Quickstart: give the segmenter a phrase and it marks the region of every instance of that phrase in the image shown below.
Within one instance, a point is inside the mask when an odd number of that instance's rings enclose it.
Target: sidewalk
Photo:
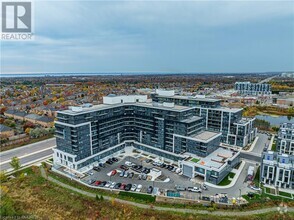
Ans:
[[[227,189],[233,187],[238,179],[240,174],[242,171],[245,165],[245,163],[246,162],[242,161],[240,166],[238,170],[233,172],[235,173],[235,175],[230,184],[229,184],[225,186],[220,186],[206,182],[205,183],[206,185],[214,188],[223,189]]]

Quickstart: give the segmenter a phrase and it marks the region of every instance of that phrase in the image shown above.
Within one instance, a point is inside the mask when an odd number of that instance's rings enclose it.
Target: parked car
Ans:
[[[121,165],[118,167],[124,170],[129,170],[129,168],[128,167],[124,165]]]
[[[129,172],[125,172],[124,177],[125,178],[127,178],[129,174]]]
[[[111,180],[110,182],[109,180],[105,185],[106,188],[109,188],[112,184]]]
[[[86,173],[88,174],[86,175],[88,175],[92,176],[94,173],[90,171]]]
[[[137,184],[133,184],[131,188],[131,191],[135,191],[137,188]]]
[[[101,181],[95,181],[94,185],[95,183],[95,187],[96,186],[100,185]]]
[[[154,160],[150,159],[146,159],[145,161],[146,163],[150,163]]]
[[[134,174],[134,172],[130,172],[128,177],[131,178],[133,178]]]
[[[130,167],[134,165],[135,164],[129,161],[127,161],[126,160],[125,165]]]
[[[120,183],[116,183],[114,187],[114,189],[119,189],[120,188],[122,184]]]
[[[210,201],[210,197],[204,196],[202,196],[201,199],[205,201]]]
[[[257,191],[261,191],[261,188],[258,187],[254,185],[252,185],[249,187],[253,190]]]
[[[107,160],[106,163],[110,165],[113,164],[112,160]]]
[[[115,187],[116,183],[117,182],[112,182],[109,188],[113,189]]]
[[[182,171],[181,168],[177,168],[176,170],[176,174],[177,172],[178,174]]]
[[[90,179],[89,178],[88,183],[89,185],[93,184],[95,181],[96,180]]]
[[[120,174],[120,177],[123,177],[125,173],[124,169]]]
[[[200,188],[196,187],[188,187],[188,189],[187,187],[188,191],[194,192],[201,193],[202,191]]]
[[[137,184],[136,192],[140,192],[142,189],[142,185],[140,183],[138,186]]]
[[[147,179],[147,175],[145,174],[142,175],[142,180],[146,180]]]
[[[93,169],[94,170],[98,172],[101,170],[98,166],[94,166]]]
[[[176,172],[177,168],[178,167],[174,167],[172,170],[172,172]]]
[[[114,162],[118,162],[118,159],[114,157],[110,159]]]
[[[226,196],[219,198],[219,202],[222,203],[228,203],[228,197]]]
[[[126,186],[125,182],[124,184],[123,182],[120,187],[121,190],[124,190]]]
[[[178,185],[176,185],[175,188],[177,191],[186,191],[186,187]]]
[[[157,162],[153,162],[152,164],[153,166],[157,166],[158,163]]]
[[[113,176],[118,172],[116,170],[112,170],[110,175]]]
[[[132,187],[132,184],[127,184],[125,187],[125,191],[130,191]]]
[[[170,171],[171,171],[175,168],[174,167],[173,165],[169,165],[171,166],[167,169]]]
[[[101,167],[105,167],[105,164],[103,163],[99,163],[100,168]]]
[[[153,190],[153,187],[151,186],[149,186],[147,190],[148,195],[149,194],[152,194]]]
[[[107,183],[107,181],[102,181],[99,185],[100,187],[104,187]]]

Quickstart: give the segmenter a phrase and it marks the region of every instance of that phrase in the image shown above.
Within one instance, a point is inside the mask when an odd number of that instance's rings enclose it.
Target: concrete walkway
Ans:
[[[213,184],[206,182],[205,181],[205,185],[215,188],[220,189],[227,189],[233,187],[238,179],[245,165],[245,163],[246,162],[242,161],[240,166],[238,170],[235,171],[234,169],[234,171],[235,175],[230,183],[231,184],[225,185],[227,186],[222,186]]]
[[[220,216],[244,216],[260,214],[277,211],[277,207],[268,208],[256,210],[248,211],[215,211],[211,212],[206,210],[184,209],[180,208],[173,208],[154,206],[143,204],[133,202],[125,200],[115,198],[107,196],[103,196],[105,200],[110,200],[110,201],[114,199],[117,203],[118,202],[134,206],[145,209],[152,209],[161,211],[178,212],[182,213],[201,214],[206,214]],[[45,174],[44,169],[45,168],[41,167],[41,174],[43,177],[56,184],[67,189],[71,190],[86,196],[94,198],[96,197],[96,194],[82,190],[76,188],[69,185],[63,183],[49,176],[47,177]],[[290,207],[292,208],[288,208],[288,212],[294,212],[294,208]]]

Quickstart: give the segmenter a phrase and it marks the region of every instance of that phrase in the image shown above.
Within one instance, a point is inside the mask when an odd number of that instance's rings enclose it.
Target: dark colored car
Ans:
[[[114,162],[118,162],[118,159],[114,157],[110,159]]]
[[[146,159],[145,163],[146,161],[146,163],[150,163],[154,161],[151,159]]]
[[[95,166],[94,168],[93,166],[93,170],[97,171],[98,173],[101,169],[99,167]]]
[[[111,165],[112,163],[113,165],[112,159],[111,161],[110,159],[106,161],[106,163]]]
[[[153,190],[153,187],[151,186],[149,186],[147,190],[148,195],[149,194],[152,194]]]
[[[118,167],[126,171],[126,170],[130,170],[129,169],[128,167],[124,165],[121,165]]]
[[[114,189],[119,189],[120,188],[122,184],[121,183],[117,183],[114,187]]]
[[[126,190],[124,191],[130,191],[131,187],[132,189],[132,184],[127,184],[124,189]]]
[[[174,168],[174,166],[170,165],[171,166],[167,169],[170,171],[172,171]]]
[[[99,163],[100,168],[101,167],[105,167],[105,164],[103,163]]]
[[[205,201],[210,201],[210,197],[204,196],[203,195],[201,199]]]
[[[106,185],[107,181],[102,181],[99,185],[100,187],[104,187]]]
[[[134,172],[130,172],[128,177],[131,178],[133,178],[134,174]]]

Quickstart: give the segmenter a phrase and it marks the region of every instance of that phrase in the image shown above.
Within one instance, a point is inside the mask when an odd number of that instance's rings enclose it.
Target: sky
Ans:
[[[52,1],[40,1],[36,0],[34,6],[34,31],[35,39],[31,41],[1,41],[1,73],[33,73],[72,72],[76,73],[129,72],[196,72],[200,73],[221,72],[239,72],[294,71],[294,1],[158,1]]]

